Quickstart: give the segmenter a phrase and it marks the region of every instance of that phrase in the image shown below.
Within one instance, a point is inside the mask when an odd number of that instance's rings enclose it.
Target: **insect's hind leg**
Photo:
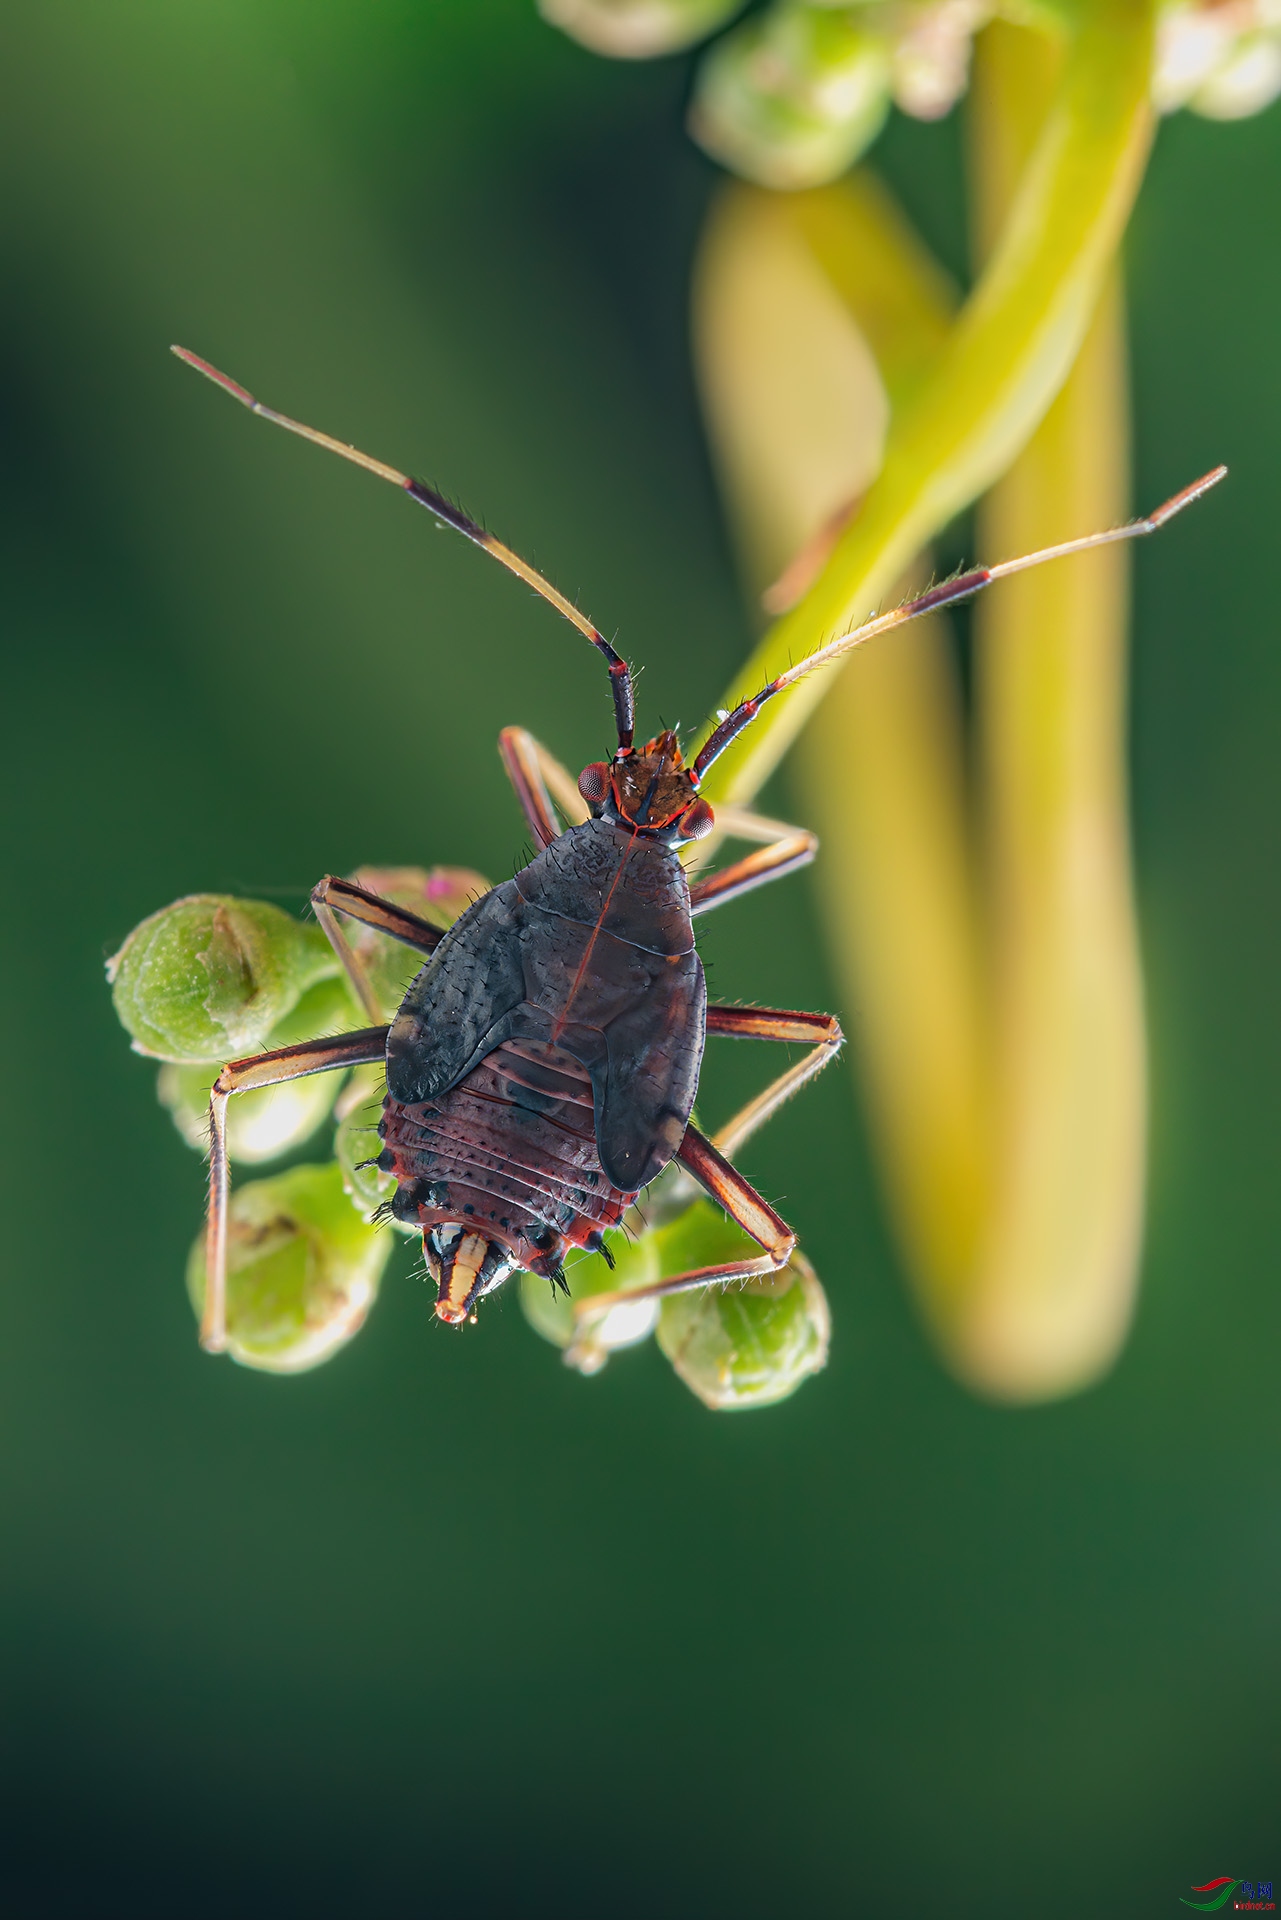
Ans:
[[[623,1301],[641,1300],[765,1275],[785,1266],[795,1248],[795,1235],[726,1157],[739,1148],[777,1109],[836,1055],[845,1038],[834,1015],[761,1008],[711,1005],[707,1011],[707,1034],[806,1044],[810,1050],[729,1121],[711,1141],[690,1125],[676,1157],[691,1175],[766,1251],[766,1257],[695,1270],[639,1288],[589,1296],[575,1309],[581,1319],[589,1319]]]
[[[691,884],[690,899],[693,914],[704,913],[763,884],[779,879],[809,864],[818,852],[818,838],[812,832],[764,817],[746,809],[722,806],[717,808],[717,823],[729,836],[763,843],[754,851],[725,868]]]
[[[591,816],[569,771],[525,728],[507,727],[499,734],[499,753],[532,835],[541,848],[551,844],[561,833],[555,808],[568,825],[581,824]]]
[[[735,1153],[774,1112],[835,1057],[845,1039],[838,1020],[833,1015],[751,1007],[710,1005],[707,1010],[706,1034],[807,1045],[809,1051],[779,1076],[717,1131],[714,1137],[716,1147],[727,1156]]]
[[[796,1248],[796,1235],[747,1180],[696,1127],[689,1125],[676,1156],[717,1204],[764,1249],[758,1258],[729,1261],[689,1271],[636,1288],[589,1296],[576,1305],[575,1312],[580,1322],[594,1318],[620,1304],[660,1298],[714,1284],[728,1284],[768,1275],[786,1267]]]
[[[206,1287],[199,1342],[208,1352],[222,1351],[226,1344],[226,1254],[230,1190],[226,1132],[227,1100],[234,1094],[281,1083],[315,1073],[338,1070],[383,1060],[389,1028],[383,1025],[328,1039],[306,1042],[233,1061],[222,1068],[211,1090],[209,1122],[209,1183],[206,1234]]]
[[[339,912],[372,927],[423,953],[431,954],[443,938],[443,932],[411,912],[366,890],[354,883],[327,874],[312,890],[311,901],[317,920],[329,940],[363,1009],[377,1023],[384,1015],[363,963],[349,942],[337,916]]]

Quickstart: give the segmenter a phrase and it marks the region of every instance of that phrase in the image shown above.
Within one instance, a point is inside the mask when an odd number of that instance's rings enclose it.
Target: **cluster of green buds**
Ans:
[[[1071,21],[1071,0],[1004,0],[807,0],[774,0],[716,40],[699,61],[689,111],[689,132],[709,155],[746,180],[779,190],[820,186],[842,175],[875,140],[892,105],[911,117],[930,121],[946,114],[967,87],[973,35],[995,15],[1025,22],[1030,13]],[[1281,91],[1281,0],[1167,0],[1160,13],[1152,96],[1162,112],[1184,107],[1219,119],[1257,112]],[[543,16],[593,50],[617,57],[649,57],[695,44],[742,11],[742,0],[538,0]]]
[[[303,1372],[333,1357],[359,1330],[374,1302],[396,1233],[413,1231],[386,1216],[395,1181],[376,1166],[377,1126],[384,1089],[381,1066],[317,1075],[238,1095],[229,1105],[228,1146],[233,1164],[261,1165],[306,1148],[326,1125],[333,1127],[327,1157],[233,1186],[228,1242],[227,1351],[246,1367],[277,1373]],[[266,902],[195,894],[143,920],[107,966],[116,1010],[137,1052],[159,1062],[158,1095],[188,1147],[207,1149],[209,1091],[221,1067],[232,1058],[359,1028],[368,1023],[322,930]],[[571,1269],[572,1300],[526,1273],[519,1292],[527,1321],[582,1374],[597,1373],[614,1351],[653,1336],[689,1388],[711,1408],[763,1406],[786,1397],[826,1360],[830,1318],[821,1285],[798,1255],[785,1272],[731,1293],[721,1289],[613,1304],[595,1316],[575,1309],[595,1292],[613,1294],[756,1249],[683,1178],[667,1177],[614,1238],[615,1271],[585,1255]],[[471,869],[364,867],[350,877],[444,930],[489,883]],[[407,949],[373,929],[351,924],[349,936],[388,1020],[398,1007],[416,963]],[[188,1257],[187,1287],[198,1319],[204,1303],[204,1234]]]

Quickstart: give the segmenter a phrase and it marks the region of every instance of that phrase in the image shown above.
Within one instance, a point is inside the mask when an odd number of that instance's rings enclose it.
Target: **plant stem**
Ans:
[[[1150,141],[1152,119],[1148,96],[1152,46],[1152,0],[1089,0],[1069,49],[1061,85],[991,259],[918,398],[892,427],[879,475],[814,586],[796,607],[771,628],[725,698],[728,707],[797,658],[864,617],[941,525],[995,481],[1043,416],[1080,347],[1106,268],[1128,219]],[[744,803],[755,795],[826,691],[827,675],[817,674],[771,705],[738,748],[710,770],[708,798]]]
[[[973,1383],[1002,1398],[1039,1399],[1087,1384],[1111,1363],[1129,1325],[1139,1244],[1145,1160],[1145,1057],[1140,970],[1130,876],[1124,761],[1128,554],[1112,547],[1006,583],[975,609],[979,768],[990,892],[996,1088],[993,1198],[983,1251],[950,1334],[957,1366]],[[1015,552],[1118,522],[1128,510],[1128,398],[1122,301],[1114,269],[1071,376],[1031,442],[980,508],[982,551]],[[1023,35],[1000,25],[986,36],[978,65],[975,125],[977,198],[988,231],[998,223],[1017,168],[1019,110],[1035,93]]]

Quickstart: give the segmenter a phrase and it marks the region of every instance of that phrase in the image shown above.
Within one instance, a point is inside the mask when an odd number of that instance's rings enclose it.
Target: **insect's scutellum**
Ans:
[[[606,1251],[603,1234],[620,1227],[641,1190],[674,1158],[762,1248],[761,1255],[675,1275],[625,1293],[589,1296],[578,1311],[599,1316],[618,1304],[779,1271],[796,1248],[790,1228],[732,1165],[729,1156],[842,1046],[841,1028],[832,1015],[708,1004],[692,917],[807,864],[817,851],[813,835],[738,813],[730,829],[762,846],[690,888],[679,858],[682,843],[711,831],[713,811],[698,793],[701,777],[770,700],[861,643],[1035,565],[1154,532],[1225,476],[1217,467],[1142,520],[960,575],[834,639],[727,711],[688,767],[675,730],[665,729],[637,749],[631,670],[597,628],[544,577],[425,483],[268,407],[200,357],[176,346],[173,352],[254,413],[392,483],[500,562],[562,614],[607,661],[617,742],[609,758],[585,767],[576,787],[589,816],[562,827],[548,791],[570,810],[571,776],[522,728],[505,729],[499,748],[539,852],[517,876],[476,900],[446,935],[351,883],[327,876],[312,893],[318,916],[363,1004],[376,1014],[377,997],[343,931],[342,916],[370,925],[428,956],[390,1024],[229,1063],[212,1089],[205,1346],[224,1347],[229,1189],[224,1110],[232,1094],[312,1073],[383,1060],[388,1075],[377,1164],[397,1179],[393,1213],[420,1228],[440,1318],[456,1326],[473,1318],[475,1302],[521,1268],[563,1286],[566,1253]],[[707,1034],[800,1043],[808,1050],[711,1140],[689,1123]]]

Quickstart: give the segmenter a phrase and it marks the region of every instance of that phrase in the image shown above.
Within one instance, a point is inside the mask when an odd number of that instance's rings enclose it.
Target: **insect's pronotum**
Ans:
[[[398,1182],[391,1212],[420,1228],[440,1319],[455,1324],[515,1270],[532,1271],[561,1286],[568,1248],[605,1252],[604,1234],[673,1159],[761,1246],[761,1255],[679,1274],[620,1295],[596,1294],[582,1305],[594,1315],[619,1302],[747,1279],[785,1267],[797,1244],[790,1228],[731,1163],[732,1153],[842,1045],[839,1023],[827,1014],[708,1004],[691,918],[810,862],[816,837],[738,811],[721,826],[759,844],[754,852],[689,886],[679,849],[713,830],[713,809],[699,794],[702,776],[773,697],[850,648],[1034,564],[1153,532],[1224,476],[1220,466],[1142,520],[957,577],[829,642],[724,716],[688,767],[671,730],[636,747],[630,668],[593,624],[534,569],[422,482],[273,410],[190,351],[173,351],[252,411],[391,482],[488,552],[553,605],[603,656],[610,676],[617,742],[609,760],[588,764],[576,783],[590,816],[561,830],[550,795],[572,814],[574,785],[568,773],[523,728],[504,729],[499,751],[539,851],[524,869],[477,900],[446,933],[351,883],[327,875],[312,892],[313,905],[361,1003],[379,1023],[378,1000],[338,916],[359,920],[428,956],[391,1023],[229,1062],[211,1090],[209,1198],[202,1344],[215,1352],[225,1346],[228,1168],[225,1110],[231,1095],[306,1075],[378,1062],[386,1068],[379,1165]],[[689,1122],[709,1034],[800,1043],[809,1049],[711,1140]]]

